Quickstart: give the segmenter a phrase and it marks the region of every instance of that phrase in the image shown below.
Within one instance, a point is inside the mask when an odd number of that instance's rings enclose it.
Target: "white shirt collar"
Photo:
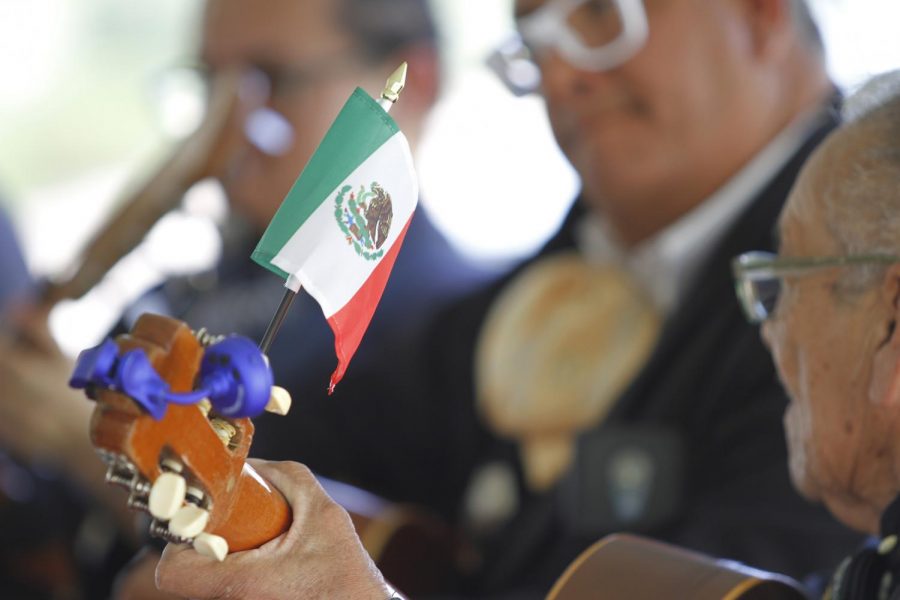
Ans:
[[[670,313],[681,299],[703,261],[743,210],[800,147],[820,121],[823,113],[816,111],[795,119],[723,186],[703,202],[655,235],[629,250],[618,241],[612,227],[602,216],[590,212],[576,225],[575,237],[578,248],[592,262],[611,262],[626,270],[647,293],[663,315]]]

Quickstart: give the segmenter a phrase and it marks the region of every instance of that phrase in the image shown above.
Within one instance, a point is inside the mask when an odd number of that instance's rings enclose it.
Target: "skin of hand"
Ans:
[[[384,600],[390,597],[392,592],[360,542],[347,512],[328,496],[309,469],[299,463],[250,460],[250,464],[287,498],[293,512],[293,522],[288,532],[256,549],[231,554],[222,562],[202,556],[188,546],[168,544],[156,570],[156,583],[162,591],[199,600],[214,599],[241,599],[266,600],[304,598],[346,598]]]
[[[15,333],[0,331],[0,448],[24,463],[50,466],[79,486],[114,516],[122,533],[130,540],[135,536],[134,515],[126,506],[126,495],[123,490],[108,485],[105,480],[106,467],[97,455],[90,439],[90,420],[94,405],[83,393],[69,388],[68,383],[74,363],[60,352],[51,338],[40,333],[40,328],[32,323],[24,327],[20,320]]]
[[[145,548],[118,574],[112,596],[113,600],[178,600],[182,597],[166,593],[157,589],[155,583],[155,572],[160,556],[157,550],[149,548]]]
[[[68,463],[73,447],[83,447],[88,450],[92,462],[100,462],[91,448],[88,432],[92,404],[80,393],[67,387],[73,366],[72,362],[55,348],[44,344],[36,344],[22,336],[0,335],[0,381],[4,390],[0,402],[0,446],[26,462]]]

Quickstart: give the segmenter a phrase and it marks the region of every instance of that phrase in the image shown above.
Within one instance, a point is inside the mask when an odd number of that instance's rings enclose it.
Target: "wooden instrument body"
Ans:
[[[784,576],[753,569],[732,561],[718,560],[666,544],[626,534],[617,534],[603,538],[579,556],[555,584],[546,600],[648,600],[661,598],[692,600],[801,600],[807,598],[797,583]]]

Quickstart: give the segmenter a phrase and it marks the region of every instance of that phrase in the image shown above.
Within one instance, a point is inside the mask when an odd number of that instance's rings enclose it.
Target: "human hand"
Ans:
[[[155,571],[161,554],[155,549],[144,548],[134,557],[130,563],[117,574],[112,595],[113,600],[180,600],[179,596],[172,595],[158,590],[155,584]]]
[[[82,395],[67,386],[73,367],[71,361],[37,332],[38,340],[8,332],[0,335],[0,381],[3,385],[0,400],[0,446],[25,461],[58,464],[69,468],[69,461],[88,453],[92,461],[97,460],[90,446],[88,431],[92,405]],[[73,447],[82,450],[73,453]]]
[[[253,467],[285,495],[293,512],[293,522],[288,532],[256,549],[228,555],[223,562],[203,556],[187,546],[168,545],[157,568],[156,580],[160,590],[199,600],[218,598],[264,600],[303,598],[345,598],[383,600],[391,596],[391,590],[358,539],[348,513],[326,494],[309,469],[297,463],[249,460]]]

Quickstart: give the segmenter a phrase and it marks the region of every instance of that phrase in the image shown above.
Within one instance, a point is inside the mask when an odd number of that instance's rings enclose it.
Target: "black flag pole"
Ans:
[[[288,287],[285,293],[261,340],[259,347],[264,354],[267,354],[273,341],[284,321],[289,309],[298,293]]]

